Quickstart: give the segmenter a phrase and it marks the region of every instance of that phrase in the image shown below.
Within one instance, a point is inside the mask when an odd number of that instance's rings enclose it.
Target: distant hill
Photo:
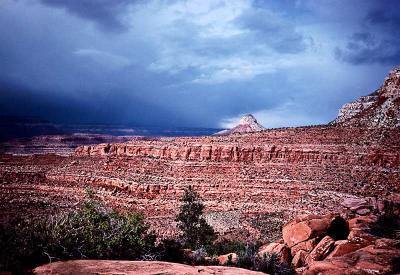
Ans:
[[[215,135],[228,135],[238,133],[245,133],[256,132],[264,130],[265,128],[260,124],[258,122],[254,116],[250,114],[245,114],[240,120],[237,126],[227,130],[225,130],[215,133]]]
[[[7,116],[0,116],[0,141],[4,141],[17,138],[33,137],[34,136],[46,134],[61,134],[64,132],[59,129],[53,124],[46,120],[36,117]]]

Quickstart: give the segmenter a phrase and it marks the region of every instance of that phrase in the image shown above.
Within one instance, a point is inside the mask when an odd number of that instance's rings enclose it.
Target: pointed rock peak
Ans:
[[[251,114],[247,114],[243,116],[242,116],[239,122],[239,125],[247,124],[258,123],[255,117]]]
[[[228,130],[224,130],[217,133],[214,135],[228,135],[236,133],[245,133],[256,132],[261,131],[265,129],[261,124],[259,124],[255,117],[251,114],[247,114],[240,118],[238,125]]]

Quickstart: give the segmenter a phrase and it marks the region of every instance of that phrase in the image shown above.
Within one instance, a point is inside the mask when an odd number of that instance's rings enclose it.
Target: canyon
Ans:
[[[399,124],[400,67],[390,72],[382,87],[373,94],[346,105],[340,110],[338,118],[328,125],[291,128],[268,129],[250,133],[236,132],[225,135],[194,137],[169,137],[147,138],[78,146],[73,153],[64,155],[50,154],[20,156],[5,154],[0,155],[0,221],[15,215],[45,215],[75,208],[84,196],[87,188],[93,189],[99,199],[122,211],[139,211],[144,213],[153,230],[161,237],[175,236],[177,232],[174,217],[177,213],[179,200],[185,187],[190,186],[199,193],[204,201],[207,221],[224,237],[270,242],[280,238],[282,225],[300,215],[338,213],[347,210],[344,201],[363,199],[377,205],[393,204],[398,207],[400,200],[400,132]],[[370,207],[359,208],[359,215],[368,215],[374,210]]]

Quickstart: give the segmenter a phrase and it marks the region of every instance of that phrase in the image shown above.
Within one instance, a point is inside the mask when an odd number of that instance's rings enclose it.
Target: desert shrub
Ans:
[[[208,252],[209,250],[210,255],[222,255],[230,253],[238,253],[245,250],[246,244],[245,242],[238,240],[232,240],[222,239],[215,241],[211,246],[210,244]]]
[[[38,263],[44,263],[47,259],[46,255],[42,253],[42,249],[41,240],[44,232],[37,226],[32,227],[32,222],[28,219],[12,219],[1,224],[0,229],[0,271],[13,271],[17,273],[24,273],[27,268],[33,266]]]
[[[251,269],[255,266],[255,262],[257,257],[257,249],[255,245],[253,244],[246,244],[244,249],[238,252],[238,259],[237,266],[241,267],[242,268]]]
[[[145,223],[142,215],[136,213],[123,215],[113,210],[108,209],[92,198],[85,201],[80,209],[66,214],[54,216],[44,219],[26,219],[14,220],[4,224],[0,230],[0,270],[22,271],[40,264],[57,260],[78,259],[139,259],[143,256],[154,251],[155,236],[149,232],[149,226]]]
[[[208,250],[209,249],[205,247],[201,247],[191,252],[193,253],[184,254],[184,258],[183,263],[193,265],[201,265],[205,266],[210,265],[219,265],[219,261],[215,258],[209,257]]]
[[[281,262],[277,254],[259,256],[257,252],[258,252],[258,247],[253,244],[247,244],[244,250],[239,252],[238,257],[238,261],[236,266],[247,269],[251,270],[258,271],[270,274],[283,274],[287,275],[294,274],[293,270],[289,264]]]
[[[294,274],[294,270],[293,269],[288,263],[282,262],[280,260],[278,255],[276,254],[273,254],[269,255],[263,255],[262,257],[258,256],[257,256],[255,261],[254,270],[259,271],[270,274],[289,275]]]
[[[201,247],[193,251],[192,255],[190,257],[191,263],[195,265],[203,265],[206,263],[207,251],[205,247]]]
[[[184,246],[191,249],[198,249],[202,247],[211,245],[216,238],[216,234],[212,227],[210,226],[202,216],[203,214],[204,206],[197,192],[195,192],[189,185],[189,188],[185,189],[184,195],[182,196],[181,201],[180,211],[176,217],[176,221],[178,222],[178,227],[181,232],[180,238]]]
[[[49,255],[55,254],[60,259],[76,258],[109,259],[137,259],[154,248],[155,237],[147,232],[149,228],[144,222],[144,217],[139,213],[123,215],[113,210],[107,209],[93,199],[84,203],[84,206],[76,212],[72,212],[64,216],[54,218],[50,220],[47,226],[50,237],[54,242],[47,247]]]

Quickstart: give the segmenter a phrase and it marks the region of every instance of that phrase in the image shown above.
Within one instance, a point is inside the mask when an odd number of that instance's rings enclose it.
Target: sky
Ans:
[[[370,94],[379,87],[390,70],[400,62],[400,1],[372,0],[194,0],[187,1],[147,0],[0,0],[0,115],[38,116],[54,122],[75,123],[113,123],[145,126],[188,127],[232,127],[243,114],[252,113],[266,128],[321,124],[334,120],[341,105],[363,95]]]

